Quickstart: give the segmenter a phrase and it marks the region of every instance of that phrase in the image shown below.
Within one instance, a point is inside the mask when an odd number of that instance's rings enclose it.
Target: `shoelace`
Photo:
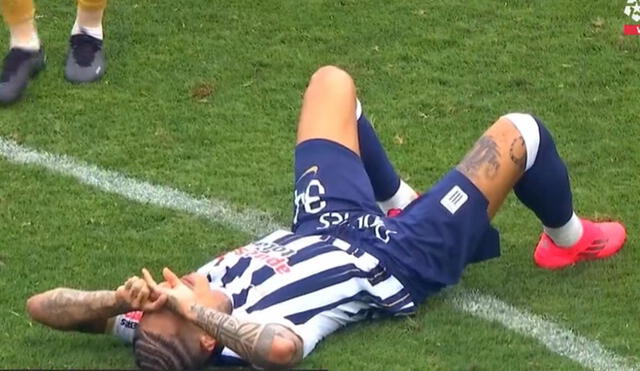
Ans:
[[[35,53],[16,48],[12,48],[9,52],[5,58],[2,73],[0,76],[0,82],[5,82],[9,81],[10,77],[16,73],[21,65],[26,61],[30,59]]]
[[[102,48],[102,41],[86,34],[80,34],[71,36],[70,43],[71,47],[74,58],[79,65],[85,67],[90,66],[94,59],[95,53]]]

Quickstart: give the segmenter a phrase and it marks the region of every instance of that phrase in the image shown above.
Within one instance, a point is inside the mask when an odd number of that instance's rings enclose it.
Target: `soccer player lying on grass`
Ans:
[[[166,281],[158,285],[145,269],[143,278],[133,277],[115,291],[86,292],[60,288],[34,296],[27,301],[28,312],[37,321],[57,329],[114,333],[132,341],[137,364],[144,369],[187,369],[199,367],[208,361],[223,362],[245,361],[264,368],[284,368],[294,366],[313,350],[318,341],[349,323],[375,317],[412,314],[420,303],[446,286],[457,283],[466,265],[499,256],[498,232],[489,224],[510,190],[540,218],[545,229],[534,253],[534,261],[543,268],[559,269],[583,260],[605,258],[617,252],[625,241],[625,228],[616,222],[598,223],[578,218],[574,212],[568,174],[549,133],[540,120],[528,114],[512,113],[499,118],[483,135],[464,159],[421,198],[398,177],[356,99],[356,89],[349,74],[332,66],[320,68],[311,79],[304,97],[298,128],[295,167],[294,215],[291,231],[279,231],[216,258],[195,272],[179,278],[167,269],[162,272]]]

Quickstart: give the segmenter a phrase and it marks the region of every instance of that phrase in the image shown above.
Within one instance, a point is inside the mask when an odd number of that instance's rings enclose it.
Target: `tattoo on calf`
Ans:
[[[471,151],[467,154],[463,160],[457,167],[457,169],[470,178],[475,178],[480,175],[480,171],[488,179],[494,179],[496,176],[500,167],[499,161],[500,157],[498,146],[494,139],[490,136],[484,134],[476,143]]]
[[[526,152],[526,146],[523,138],[524,137],[520,136],[515,138],[512,143],[510,149],[510,157],[512,161],[520,170],[524,171],[525,169],[527,153]],[[519,153],[522,152],[522,155],[518,156],[517,153]]]

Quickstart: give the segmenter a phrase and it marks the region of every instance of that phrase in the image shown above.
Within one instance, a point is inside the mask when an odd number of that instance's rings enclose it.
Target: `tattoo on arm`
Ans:
[[[500,155],[497,143],[495,141],[491,136],[483,135],[476,143],[471,151],[467,154],[463,160],[457,167],[457,169],[469,178],[472,179],[482,175],[488,179],[494,179],[496,176],[500,167]]]
[[[520,137],[515,138],[512,143],[510,149],[510,157],[512,161],[520,170],[524,171],[526,163],[527,156],[526,147],[523,137],[519,136]],[[518,153],[523,153],[519,156]]]
[[[34,319],[48,326],[62,330],[74,330],[86,332],[103,332],[109,318],[130,311],[128,303],[118,301],[114,291],[83,291],[64,288],[58,288],[39,295],[29,300],[34,300],[33,304],[28,303],[29,311]]]
[[[213,337],[256,366],[268,368],[276,368],[291,367],[302,360],[303,346],[301,339],[285,326],[271,323],[266,324],[242,321],[228,314],[195,304],[190,309],[195,318],[193,321]],[[294,350],[289,359],[275,361],[272,356],[272,345],[277,338],[290,342]]]

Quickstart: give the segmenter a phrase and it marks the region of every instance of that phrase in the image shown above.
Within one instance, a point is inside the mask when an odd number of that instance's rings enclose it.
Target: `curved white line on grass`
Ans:
[[[57,173],[73,177],[83,183],[93,186],[106,192],[117,194],[131,200],[139,202],[186,212],[207,218],[253,235],[267,234],[281,227],[266,213],[251,209],[239,210],[228,203],[220,200],[210,199],[197,199],[186,193],[169,187],[156,185],[125,176],[117,172],[101,169],[95,166],[64,155],[57,155],[36,151],[19,145],[13,141],[0,137],[0,154],[9,161],[15,163],[36,165]]]
[[[266,213],[251,209],[237,210],[226,202],[214,199],[196,199],[186,193],[164,186],[160,186],[128,177],[116,172],[102,169],[67,156],[39,152],[19,145],[13,141],[0,137],[0,155],[12,163],[36,165],[60,174],[73,177],[85,184],[90,185],[106,192],[113,193],[134,201],[191,213],[232,227],[253,236],[269,233],[276,229],[286,229],[279,225]],[[582,337],[550,321],[526,311],[517,309],[495,298],[478,292],[458,288],[451,291],[448,298],[455,308],[482,319],[499,322],[505,327],[525,336],[535,338],[553,352],[573,360],[585,367],[597,370],[629,370],[640,369],[640,365],[635,364],[623,357],[606,350],[599,342]]]
[[[450,302],[458,309],[488,321],[499,322],[504,326],[522,335],[535,338],[553,352],[577,362],[584,367],[596,370],[608,371],[615,370],[638,370],[640,366],[629,360],[605,349],[599,342],[591,340],[576,334],[571,330],[524,310],[516,308],[492,296],[486,295],[475,290],[455,289],[447,296]]]

